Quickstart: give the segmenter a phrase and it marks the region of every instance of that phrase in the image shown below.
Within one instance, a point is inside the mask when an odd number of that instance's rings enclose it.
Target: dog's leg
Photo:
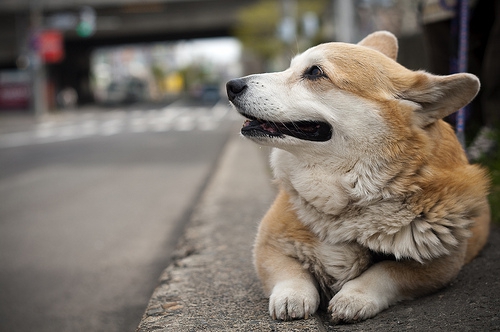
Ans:
[[[374,316],[391,305],[399,301],[413,298],[434,292],[446,285],[457,275],[463,264],[466,244],[464,243],[457,251],[447,256],[442,257],[423,264],[412,260],[398,261],[383,261],[375,264],[355,279],[348,281],[336,295],[330,300],[329,307],[334,324],[340,321],[349,322],[360,321]]]
[[[273,319],[278,319],[285,320],[292,319],[307,318],[316,312],[319,305],[320,299],[315,280],[309,272],[305,270],[297,260],[286,256],[267,247],[266,252],[266,258],[260,260],[260,276],[269,297],[269,312]]]
[[[314,236],[298,221],[288,201],[288,196],[283,190],[278,196],[273,205],[261,222],[254,249],[254,256],[256,269],[265,291],[269,297],[269,310],[272,317],[283,320],[303,318],[307,318],[317,310],[320,300],[315,279],[302,265],[295,257],[295,244],[312,244],[315,240]]]

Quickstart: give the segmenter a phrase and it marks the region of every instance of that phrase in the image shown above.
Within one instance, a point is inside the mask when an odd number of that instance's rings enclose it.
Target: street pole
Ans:
[[[39,53],[40,44],[40,38],[39,36],[42,29],[43,11],[42,13],[43,5],[43,0],[30,0],[30,19],[31,23],[29,47],[30,57],[30,63],[32,83],[31,100],[31,105],[32,111],[36,118],[41,118],[47,113],[46,90],[45,69]]]
[[[342,42],[352,43],[356,41],[356,29],[354,20],[355,18],[355,2],[350,0],[334,0],[334,11],[335,33],[337,41]]]

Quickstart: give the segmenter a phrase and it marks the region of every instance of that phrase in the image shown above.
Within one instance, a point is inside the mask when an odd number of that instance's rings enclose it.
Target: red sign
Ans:
[[[30,81],[31,77],[27,71],[12,70],[8,71],[0,71],[0,110],[5,109],[11,110],[16,109],[28,108],[31,96]]]
[[[13,109],[26,108],[29,106],[30,96],[30,88],[28,84],[0,84],[0,109]]]
[[[41,32],[39,42],[40,40],[39,48],[40,46],[40,55],[42,59],[45,63],[56,63],[61,61],[64,57],[63,35],[61,32],[54,30],[50,30]]]

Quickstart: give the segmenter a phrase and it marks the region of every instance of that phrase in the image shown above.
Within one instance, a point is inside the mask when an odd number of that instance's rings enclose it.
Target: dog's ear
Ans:
[[[444,76],[433,75],[425,72],[415,72],[415,77],[413,81],[412,86],[400,94],[404,99],[413,101],[421,106],[414,112],[416,123],[422,127],[430,124],[451,114],[468,104],[478,93],[480,86],[479,80],[476,76],[466,73],[462,73]]]
[[[377,31],[367,36],[357,44],[359,45],[371,48],[376,50],[382,53],[392,59],[396,61],[398,52],[398,42],[396,37],[391,33],[387,31]]]

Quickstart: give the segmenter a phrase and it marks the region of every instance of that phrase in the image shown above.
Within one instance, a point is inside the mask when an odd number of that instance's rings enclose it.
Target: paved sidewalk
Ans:
[[[271,175],[267,163],[267,151],[236,135],[229,141],[221,158],[219,166],[194,212],[171,265],[167,267],[160,279],[159,285],[153,294],[137,331],[141,332],[164,331],[389,331],[487,331],[500,330],[500,231],[498,227],[493,229],[490,242],[481,255],[464,269],[450,287],[436,294],[413,301],[404,302],[388,309],[372,319],[353,325],[329,325],[326,313],[320,313],[307,320],[283,322],[273,320],[269,317],[267,300],[262,292],[253,268],[251,250],[258,223],[272,202],[276,191],[270,184]]]

